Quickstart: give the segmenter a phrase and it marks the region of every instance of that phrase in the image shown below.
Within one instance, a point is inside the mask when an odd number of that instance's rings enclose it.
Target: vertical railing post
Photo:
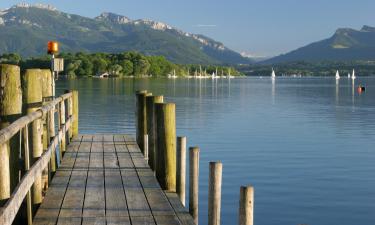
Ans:
[[[25,172],[29,171],[30,167],[30,161],[29,140],[28,127],[27,125],[21,130],[23,130],[23,134],[24,154],[24,160]],[[28,225],[32,225],[32,202],[31,193],[30,189],[27,193],[26,198],[26,203],[27,217],[27,221]]]
[[[210,162],[209,165],[209,189],[208,210],[208,225],[218,225],[222,224],[220,223],[221,217],[220,218],[221,210],[221,196],[222,174],[222,163],[220,162]]]
[[[42,78],[40,69],[28,69],[23,76],[23,90],[24,102],[26,109],[27,114],[34,112],[39,109],[42,105]],[[42,127],[42,123],[41,119],[35,119],[31,124],[31,143],[25,151],[30,155],[29,146],[31,146],[31,157],[32,163],[36,162],[41,156],[43,151],[42,138],[41,131]],[[37,176],[32,187],[32,201],[35,208],[42,202],[42,176]],[[29,143],[29,137],[24,137],[27,142]],[[31,160],[25,155],[25,161]],[[24,142],[24,143],[26,147],[26,143]]]
[[[147,164],[149,160],[149,152],[148,145],[149,139],[147,134],[145,134],[144,137],[144,157]]]
[[[200,149],[197,147],[190,147],[189,150],[189,212],[192,216],[196,225],[198,225],[198,200],[199,178],[199,157]]]
[[[239,225],[253,225],[253,221],[254,217],[253,213],[254,207],[254,188],[250,186],[242,186],[240,189],[239,211]]]
[[[70,96],[67,100],[66,103],[66,107],[67,105],[66,110],[66,119],[72,118],[73,114],[73,103],[72,98],[74,97]],[[72,138],[72,128],[70,128],[67,133],[68,138],[67,139],[67,143],[71,143],[70,142]],[[66,90],[65,93],[69,93],[71,92],[70,90]]]
[[[174,103],[156,103],[155,106],[156,126],[157,148],[158,153],[157,157],[156,170],[156,177],[160,184],[163,190],[174,192],[176,191],[176,127],[175,108],[176,108]]]
[[[152,170],[155,171],[155,165],[157,153],[156,146],[156,133],[155,128],[156,130],[155,117],[155,108],[154,104],[157,103],[163,103],[163,96],[147,96],[146,99],[146,104],[147,124],[147,131],[149,143],[148,142],[149,158],[149,165]]]
[[[22,113],[22,93],[21,88],[20,67],[12,65],[0,64],[0,90],[1,88],[0,97],[1,98],[0,105],[0,129],[3,129],[20,117]],[[0,206],[9,198],[11,193],[18,183],[19,175],[19,135],[17,134],[8,142],[1,145],[0,148]]]
[[[178,137],[177,140],[177,172],[176,191],[180,199],[181,203],[185,206],[185,199],[186,185],[185,187],[186,179],[186,137]]]
[[[51,70],[47,69],[43,69],[41,70],[42,80],[42,91],[43,105],[44,105],[53,100],[52,79],[53,79],[52,75]],[[43,151],[47,151],[48,146],[50,141],[48,133],[49,129],[48,128],[48,118],[49,116],[47,112],[42,118],[43,122],[43,133],[42,137],[43,143]],[[49,164],[43,171],[42,179],[43,181],[43,186],[46,190],[48,187],[48,182],[50,177],[50,173],[51,163],[49,163]]]
[[[65,113],[65,102],[63,99],[59,104],[59,117],[60,129],[63,129],[63,126],[64,128],[66,122]],[[62,157],[66,150],[66,134],[64,129],[63,131],[63,133],[60,145],[60,153],[61,157]],[[62,158],[59,159],[62,160]]]
[[[72,92],[72,111],[73,121],[71,129],[72,131],[72,136],[74,137],[78,135],[79,129],[79,104],[78,91],[74,90]]]
[[[55,136],[55,107],[53,107],[48,113],[47,119],[48,123],[48,135],[49,139],[48,146],[52,142]],[[51,154],[50,165],[50,170],[53,176],[56,171],[57,167],[56,163],[57,163],[56,149],[54,147],[53,150]]]

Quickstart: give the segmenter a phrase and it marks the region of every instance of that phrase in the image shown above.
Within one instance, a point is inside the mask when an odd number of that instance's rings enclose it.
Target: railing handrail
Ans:
[[[5,128],[0,130],[0,145],[4,144],[8,141],[24,127],[29,124],[33,122],[35,120],[41,118],[54,107],[60,103],[61,102],[71,97],[72,97],[72,92],[70,92],[57,97],[53,100],[34,112],[33,112],[18,119]]]
[[[22,178],[6,203],[3,207],[0,207],[0,224],[5,225],[10,225],[13,221],[16,216],[23,201],[23,200],[35,181],[36,177],[41,174],[44,169],[48,164],[50,160],[52,152],[56,149],[57,146],[61,140],[63,135],[64,135],[64,131],[69,129],[74,118],[71,116],[59,131],[57,136],[55,136],[48,147],[47,151],[45,151],[42,155],[32,166],[26,173]]]
[[[30,195],[32,186],[51,162],[51,161],[56,159],[51,157],[55,154],[56,147],[60,144],[60,151],[66,151],[61,147],[66,144],[66,137],[70,138],[72,134],[67,133],[73,127],[79,124],[72,125],[74,121],[78,121],[78,114],[74,115],[72,107],[74,107],[74,103],[78,104],[78,96],[75,91],[71,91],[62,95],[61,95],[35,111],[24,116],[18,119],[5,128],[0,131],[0,146],[3,147],[10,143],[7,143],[18,133],[20,133],[20,146],[23,139],[24,144],[24,152],[25,172],[14,190],[10,190],[11,192],[4,205],[0,206],[0,224],[5,225],[11,225],[17,214],[20,209],[22,203],[26,196],[27,206],[27,211],[28,223],[32,225],[32,201]],[[43,117],[49,118],[48,126],[51,126],[47,132],[49,137],[47,142],[48,144],[47,148],[30,167],[30,158],[26,156],[30,155],[28,130],[31,124],[33,126],[38,122],[37,120],[45,118]],[[55,126],[54,117],[55,109],[58,109],[58,131],[55,135],[54,126]],[[65,111],[65,104],[67,105],[69,111]]]

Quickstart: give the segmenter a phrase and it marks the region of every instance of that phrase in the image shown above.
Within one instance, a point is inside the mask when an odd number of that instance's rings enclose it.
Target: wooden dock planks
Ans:
[[[127,135],[107,135],[83,135],[71,142],[66,152],[60,168],[58,169],[45,198],[34,220],[34,224],[40,225],[49,224],[94,224],[157,225],[168,225],[181,224],[194,225],[193,219],[179,201],[178,196],[174,193],[169,193],[162,191],[154,175],[145,160],[133,136]]]

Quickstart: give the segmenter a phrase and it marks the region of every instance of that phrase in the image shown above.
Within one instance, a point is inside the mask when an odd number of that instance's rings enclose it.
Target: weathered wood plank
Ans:
[[[123,217],[128,216],[128,209],[127,205],[120,172],[119,170],[105,170],[105,190],[106,196],[105,194],[106,200],[106,217],[110,218],[115,217]]]
[[[153,173],[145,161],[137,145],[131,142],[125,142],[129,136],[117,135],[84,135],[80,144],[69,145],[61,166],[57,172],[45,199],[36,218],[37,224],[122,224],[143,225],[147,224],[158,225],[170,225],[179,224],[194,225],[193,220],[181,203],[176,194],[162,191]],[[62,184],[56,189],[58,183]]]
[[[84,200],[87,174],[87,171],[73,170],[71,176],[70,181],[64,198],[59,217],[58,224],[74,224],[80,224],[82,221],[74,220],[75,221],[66,220],[66,218],[70,218],[75,217],[82,218],[82,209]],[[77,221],[79,223],[74,223]]]
[[[175,213],[168,200],[161,189],[144,189],[145,194],[153,215],[155,216],[164,215],[175,215]]]
[[[34,225],[53,225],[57,222],[60,209],[69,181],[71,173],[71,171],[62,171],[58,170],[55,175],[46,195],[33,221]]]
[[[135,136],[131,135],[124,135],[124,138],[125,142],[134,142],[135,145],[136,139],[135,141]]]
[[[83,217],[105,217],[105,201],[104,178],[104,174],[102,170],[89,170],[87,179],[85,199],[84,202]]]
[[[164,191],[164,192],[173,208],[177,215],[182,225],[195,225],[195,223],[193,219],[186,208],[183,206],[180,200],[178,195],[175,193]]]
[[[107,225],[131,225],[131,222],[129,217],[128,216],[126,217],[107,217]]]

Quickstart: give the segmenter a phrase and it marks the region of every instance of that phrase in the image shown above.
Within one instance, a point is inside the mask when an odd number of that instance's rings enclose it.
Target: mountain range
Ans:
[[[51,6],[38,4],[34,5],[22,3],[5,10],[0,11],[0,53],[18,53],[24,56],[38,56],[45,53],[47,40],[55,40],[59,42],[61,51],[66,52],[96,52],[117,53],[127,51],[137,51],[147,55],[162,55],[174,63],[189,64],[240,64],[251,63],[250,59],[228,48],[221,43],[202,35],[185,32],[164,23],[145,19],[133,20],[127,17],[111,13],[103,13],[94,19],[62,12]]]
[[[375,27],[364,26],[359,30],[348,28],[343,28],[337,29],[334,35],[327,39],[313,43],[288,53],[263,61],[262,63],[271,64],[296,61],[307,61],[312,62],[325,60],[338,61],[365,60],[375,60]]]

